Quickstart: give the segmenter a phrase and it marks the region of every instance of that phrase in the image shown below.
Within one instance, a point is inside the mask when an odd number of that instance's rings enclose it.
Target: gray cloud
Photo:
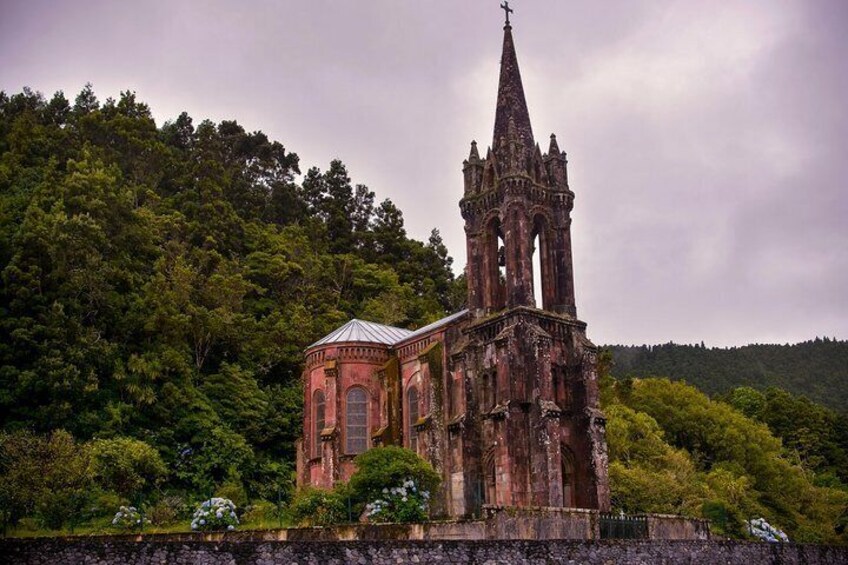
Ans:
[[[724,2],[653,0],[618,2],[515,1],[515,35],[535,132],[541,142],[554,130],[570,158],[570,177],[577,196],[574,227],[578,307],[596,343],[705,342],[716,345],[796,341],[822,334],[848,339],[848,199],[844,189],[848,171],[848,4],[839,0],[756,0]],[[261,129],[300,154],[304,164],[324,166],[335,156],[346,162],[355,178],[405,209],[409,231],[421,239],[438,226],[459,266],[464,264],[464,237],[457,202],[461,195],[461,164],[472,138],[488,145],[493,123],[502,17],[496,2],[470,1],[215,1],[79,2],[30,0],[0,6],[0,89],[14,92],[27,85],[47,93],[62,89],[71,97],[89,80],[102,99],[130,88],[150,104],[160,123],[186,110],[196,119],[237,119],[249,129]]]

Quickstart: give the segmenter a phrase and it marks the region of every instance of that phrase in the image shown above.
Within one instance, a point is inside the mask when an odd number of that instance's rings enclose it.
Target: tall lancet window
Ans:
[[[536,308],[543,309],[550,309],[553,305],[545,302],[551,300],[552,284],[552,276],[548,245],[548,221],[541,215],[537,215],[534,220],[532,247],[532,254],[533,284],[535,304]]]
[[[325,397],[323,391],[317,389],[313,396],[313,408],[314,412],[313,419],[314,426],[313,449],[313,457],[317,458],[322,456],[322,451],[321,447],[322,443],[321,437],[321,433],[325,426]]]
[[[416,430],[415,426],[419,418],[419,412],[418,391],[415,386],[411,386],[407,392],[407,412],[408,416],[407,420],[408,447],[412,450],[417,452],[418,440],[417,430]]]
[[[540,237],[538,234],[533,237],[532,245],[533,295],[536,308],[544,309],[541,255]]]
[[[356,387],[349,390],[346,400],[346,428],[345,432],[346,442],[346,454],[357,454],[362,453],[367,450],[368,444],[367,432],[368,424],[368,402],[367,393],[364,389]]]

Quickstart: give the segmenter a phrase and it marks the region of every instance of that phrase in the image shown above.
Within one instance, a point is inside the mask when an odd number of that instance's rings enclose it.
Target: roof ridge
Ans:
[[[377,343],[390,346],[412,334],[412,330],[369,321],[357,318],[353,318],[311,345],[307,349],[334,343],[354,342],[371,343]]]
[[[307,349],[334,343],[376,343],[392,347],[410,339],[424,335],[451,323],[459,320],[469,312],[466,308],[424,326],[416,330],[412,330],[357,318],[353,318],[311,345]]]
[[[421,336],[451,323],[460,319],[468,313],[469,309],[462,309],[462,310],[455,312],[436,321],[426,325],[416,330],[412,331],[407,335],[395,341],[393,345],[396,345],[412,338]]]

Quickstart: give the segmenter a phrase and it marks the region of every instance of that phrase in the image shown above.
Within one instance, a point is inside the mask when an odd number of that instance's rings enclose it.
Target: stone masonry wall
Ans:
[[[709,521],[705,520],[701,520],[672,515],[646,514],[649,539],[660,540],[706,540],[710,539]]]
[[[152,542],[110,541],[81,539],[10,539],[0,541],[0,552],[5,562],[24,565],[71,564],[109,565],[118,563],[130,565],[187,564],[195,565],[251,564],[266,565],[287,563],[328,565],[376,563],[381,564],[436,562],[446,563],[509,564],[539,564],[576,562],[590,564],[612,563],[634,565],[662,563],[696,564],[715,563],[834,565],[848,563],[848,548],[805,545],[702,541],[645,541],[641,542],[577,541],[372,541],[320,543],[310,542]]]

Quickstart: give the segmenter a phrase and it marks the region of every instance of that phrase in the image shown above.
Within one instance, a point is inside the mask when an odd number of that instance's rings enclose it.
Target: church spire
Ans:
[[[493,144],[494,153],[500,157],[502,161],[514,160],[520,155],[510,155],[511,159],[503,159],[513,149],[517,149],[516,145],[520,146],[522,161],[526,161],[534,146],[534,140],[514,43],[511,24],[507,22],[504,28],[504,37]]]

